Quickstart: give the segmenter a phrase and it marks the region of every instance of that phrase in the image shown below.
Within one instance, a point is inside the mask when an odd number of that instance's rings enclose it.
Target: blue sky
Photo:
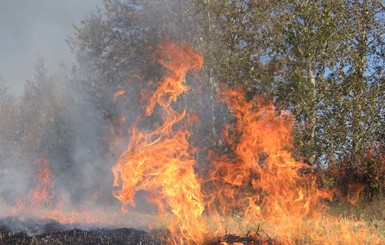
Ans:
[[[48,70],[53,73],[57,72],[59,68],[58,62],[62,61],[69,65],[74,62],[74,58],[65,40],[69,36],[73,34],[73,24],[77,24],[91,12],[95,10],[102,5],[102,0],[0,0],[0,75],[7,85],[12,93],[21,94],[25,81],[33,78],[35,64],[39,58],[44,58]]]

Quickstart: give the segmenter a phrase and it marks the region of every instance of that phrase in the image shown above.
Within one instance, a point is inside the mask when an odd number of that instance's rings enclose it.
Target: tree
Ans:
[[[258,94],[273,100],[277,108],[291,110],[295,117],[295,141],[297,158],[305,157],[310,164],[326,167],[332,162],[337,162],[351,154],[357,157],[373,145],[384,141],[384,32],[385,28],[383,19],[385,8],[382,2],[377,0],[354,1],[350,0],[324,0],[310,1],[288,0],[248,0],[220,1],[216,0],[176,1],[159,0],[155,1],[106,0],[104,9],[86,19],[76,29],[75,35],[71,42],[84,72],[84,80],[89,93],[106,118],[112,122],[124,108],[131,115],[125,124],[130,124],[142,108],[134,102],[140,99],[139,93],[146,85],[142,82],[136,83],[131,81],[145,80],[155,80],[163,74],[152,58],[153,47],[165,37],[181,42],[188,42],[204,55],[205,62],[199,79],[187,77],[192,87],[189,97],[184,97],[184,104],[209,106],[210,114],[200,114],[211,123],[201,128],[210,128],[209,132],[201,135],[197,131],[195,136],[210,138],[203,144],[214,145],[220,131],[216,126],[228,121],[229,117],[224,108],[214,102],[219,84],[243,85],[250,96]],[[121,88],[127,92],[128,102],[112,103],[112,94]],[[209,89],[203,89],[196,85],[198,79],[208,81]]]
[[[327,75],[327,82],[323,87],[323,96],[322,113],[323,127],[319,129],[320,148],[331,162],[342,161],[341,165],[346,166],[348,170],[339,180],[343,188],[347,188],[347,182],[359,182],[366,186],[366,192],[369,199],[384,186],[378,184],[379,180],[377,175],[383,171],[377,167],[382,165],[383,139],[381,135],[384,116],[383,108],[384,82],[384,56],[378,51],[384,49],[384,39],[385,27],[383,20],[384,8],[379,1],[345,1],[346,12],[344,17],[349,24],[346,28],[348,34],[348,38],[343,47],[338,53],[340,58],[336,66],[332,67]],[[374,169],[379,170],[374,174]]]
[[[382,87],[383,56],[379,50],[383,50],[383,14],[384,8],[380,1],[365,1],[361,2],[344,0],[338,1],[323,0],[317,1],[243,1],[222,1],[214,11],[222,16],[223,20],[220,32],[230,46],[236,64],[232,66],[237,68],[231,78],[241,77],[249,90],[256,88],[255,92],[273,97],[277,107],[291,110],[296,118],[296,145],[299,156],[305,156],[310,163],[325,163],[325,155],[334,157],[344,146],[344,152],[357,151],[376,139],[369,137],[368,132],[378,132],[382,114],[379,105]],[[220,71],[227,75],[231,68]]]
[[[214,31],[215,19],[209,12],[210,1],[167,1],[163,0],[153,1],[120,1],[106,0],[104,9],[86,19],[76,29],[75,36],[70,42],[76,53],[84,75],[85,86],[94,102],[104,116],[112,122],[122,114],[122,107],[125,113],[130,115],[127,119],[127,125],[131,124],[136,116],[140,114],[141,106],[136,103],[140,100],[140,91],[147,86],[143,81],[156,80],[163,74],[153,57],[153,48],[165,38],[178,42],[188,42],[203,54],[205,59],[205,65],[200,75],[202,80],[209,81],[209,89],[202,89],[202,85],[196,83],[197,78],[189,77],[190,85],[198,87],[192,90],[189,97],[184,96],[184,101],[190,100],[194,104],[211,108],[210,115],[201,115],[205,118],[210,118],[210,126],[201,128],[210,128],[210,131],[204,134],[208,138],[217,138],[216,123],[217,112],[214,103],[218,79],[216,75],[222,72],[214,67],[222,57],[219,57],[222,42],[217,39]],[[119,90],[125,90],[128,102],[112,103],[113,93]],[[198,91],[204,93],[204,96],[198,95]]]

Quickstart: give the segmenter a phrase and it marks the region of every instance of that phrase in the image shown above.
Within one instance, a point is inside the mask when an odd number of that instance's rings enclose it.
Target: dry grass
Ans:
[[[369,203],[360,203],[355,206],[348,205],[348,204],[334,203],[328,211],[326,215],[311,219],[301,219],[294,217],[277,217],[267,220],[259,220],[254,223],[244,224],[242,218],[237,216],[220,220],[222,227],[218,229],[218,223],[209,225],[210,223],[208,217],[208,232],[212,234],[216,237],[221,237],[227,234],[233,234],[241,236],[247,236],[247,234],[255,234],[263,240],[277,241],[277,243],[288,244],[385,244],[385,198],[381,198]],[[36,236],[32,239],[31,237],[19,236],[12,237],[3,232],[0,235],[0,243],[5,241],[22,242],[19,244],[32,244],[37,241],[35,244],[48,244],[65,241],[74,242],[87,241],[98,242],[102,244],[109,244],[117,239],[123,239],[128,231],[113,235],[113,240],[109,240],[108,236],[105,238],[103,233],[90,233],[86,231],[79,231],[75,233],[71,232],[63,232],[54,236],[47,243],[47,236]],[[125,224],[120,224],[120,227],[133,227],[132,224],[136,222],[142,223],[142,228],[146,224],[152,224],[153,228],[167,228],[167,223],[165,220],[161,221],[150,215],[140,214],[121,214],[110,218],[109,222],[114,223],[118,220],[126,219]]]
[[[354,206],[344,203],[334,204],[329,211],[330,214],[335,215],[340,215],[345,218],[354,220],[359,221],[363,221],[368,224],[368,225],[377,229],[381,236],[385,238],[385,197],[380,197],[369,203],[365,202],[361,202]]]

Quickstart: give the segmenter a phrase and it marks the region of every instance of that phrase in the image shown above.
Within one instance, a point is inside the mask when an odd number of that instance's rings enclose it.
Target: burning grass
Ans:
[[[140,190],[148,192],[150,202],[157,206],[160,215],[169,221],[169,229],[172,237],[168,242],[174,244],[202,244],[207,236],[215,237],[227,230],[235,234],[244,234],[258,222],[264,224],[267,236],[264,240],[269,242],[271,238],[278,243],[286,244],[299,243],[331,244],[338,243],[380,243],[382,239],[376,230],[368,227],[364,222],[351,221],[325,215],[326,200],[331,201],[335,192],[317,187],[315,169],[303,162],[295,160],[291,155],[292,141],[291,133],[293,119],[289,111],[277,112],[271,103],[258,97],[247,100],[242,89],[222,88],[218,96],[220,101],[226,103],[235,120],[235,124],[228,124],[223,133],[224,139],[232,153],[222,155],[210,154],[207,160],[211,162],[200,177],[194,170],[197,164],[192,156],[193,150],[188,141],[190,134],[184,121],[187,111],[179,112],[171,107],[178,97],[189,90],[184,83],[186,74],[191,71],[196,71],[202,66],[203,58],[187,45],[179,45],[166,41],[158,46],[159,63],[165,70],[166,75],[155,84],[154,91],[145,91],[143,98],[147,103],[142,115],[131,128],[132,136],[128,146],[113,169],[115,177],[114,186],[118,188],[114,195],[123,203],[123,208],[128,204],[135,206],[135,193]],[[141,121],[157,112],[163,121],[156,128],[144,129],[139,127]],[[233,224],[226,222],[225,217],[233,217],[234,213],[239,219]]]
[[[115,178],[113,195],[122,203],[122,213],[94,208],[88,211],[88,206],[72,209],[66,204],[66,199],[54,192],[54,184],[44,156],[37,164],[37,187],[27,196],[19,199],[11,213],[20,216],[47,218],[71,225],[80,221],[92,224],[108,224],[115,225],[114,229],[85,231],[74,229],[27,236],[23,233],[13,234],[1,232],[3,241],[22,241],[33,244],[75,243],[88,244],[161,244],[301,244],[384,244],[385,240],[376,228],[364,222],[328,213],[328,204],[335,193],[330,190],[319,188],[314,167],[293,158],[291,152],[293,146],[291,137],[293,118],[289,111],[277,111],[271,102],[257,96],[247,100],[242,89],[223,87],[218,94],[218,102],[226,104],[235,121],[224,128],[223,139],[229,151],[223,154],[210,152],[207,157],[207,165],[200,164],[194,156],[197,151],[189,142],[191,122],[186,121],[187,111],[172,108],[180,95],[188,92],[189,88],[185,83],[187,72],[198,72],[203,63],[203,57],[186,44],[179,45],[166,41],[160,44],[155,54],[165,74],[159,81],[146,81],[149,89],[142,91],[142,98],[145,105],[143,112],[131,127],[129,144],[112,170]],[[142,215],[135,212],[137,192],[146,193],[148,202],[157,208],[157,215]],[[155,237],[147,233],[115,227],[141,227],[154,230],[163,229],[168,231]],[[114,94],[113,101],[123,98],[124,90],[119,90]],[[154,117],[158,118],[157,122],[149,126],[142,122]]]
[[[371,221],[372,226],[370,226],[364,221],[359,221],[348,218],[338,218],[324,217],[318,219],[308,220],[299,222],[291,219],[281,219],[278,223],[281,225],[272,225],[267,221],[262,221],[258,223],[243,228],[243,232],[232,233],[231,231],[223,231],[222,235],[216,237],[208,236],[204,238],[203,244],[207,245],[274,244],[383,244],[383,240],[380,235],[378,230],[384,229],[384,226],[375,228],[375,220]],[[20,219],[14,217],[0,219],[0,243],[3,244],[168,244],[171,234],[165,230],[154,230],[151,232],[147,232],[135,229],[103,227],[75,224],[61,224],[55,221],[49,220],[27,219],[26,218]],[[235,217],[230,220],[224,221],[229,228],[239,226],[242,222],[239,218]]]

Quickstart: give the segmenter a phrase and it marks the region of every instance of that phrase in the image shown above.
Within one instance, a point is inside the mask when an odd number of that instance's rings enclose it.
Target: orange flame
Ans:
[[[31,200],[34,206],[41,207],[44,205],[49,205],[49,203],[52,199],[51,193],[53,188],[53,183],[51,173],[48,167],[48,154],[44,153],[42,157],[36,161],[36,162],[38,169],[37,176],[38,184],[36,188],[35,189],[31,191],[30,195],[32,200]]]
[[[49,168],[49,157],[47,152],[44,152],[35,162],[37,167],[35,178],[37,183],[35,187],[28,192],[28,194],[17,199],[15,206],[11,208],[10,212],[12,215],[16,215],[30,217],[38,217],[42,219],[51,219],[64,224],[71,224],[79,222],[84,223],[96,223],[98,220],[93,212],[87,211],[70,210],[72,211],[65,210],[64,195],[58,195],[54,190],[54,183],[51,171]]]
[[[126,93],[126,91],[124,90],[118,90],[120,91],[116,91],[113,96],[113,102],[115,102],[117,98],[118,97]]]
[[[160,44],[156,53],[161,64],[167,73],[159,82],[148,82],[156,87],[156,91],[143,91],[142,95],[146,103],[144,113],[131,128],[131,138],[128,146],[112,169],[115,179],[113,185],[117,190],[112,194],[123,203],[122,210],[127,211],[125,205],[136,206],[135,195],[139,190],[147,192],[149,201],[157,206],[160,214],[167,221],[172,236],[168,242],[174,244],[202,244],[207,236],[217,235],[229,230],[240,233],[255,226],[258,222],[265,223],[268,233],[278,242],[284,244],[300,243],[331,244],[346,244],[371,242],[378,243],[383,242],[378,233],[361,222],[347,221],[337,217],[325,216],[325,200],[332,200],[333,192],[317,188],[315,169],[303,162],[295,160],[291,155],[293,115],[286,111],[277,112],[272,103],[256,97],[249,101],[245,99],[242,89],[231,89],[224,87],[219,95],[221,101],[227,104],[235,119],[235,126],[228,125],[224,131],[224,137],[232,153],[225,155],[209,154],[211,165],[204,175],[198,177],[194,171],[195,162],[188,141],[190,133],[181,122],[187,114],[173,109],[172,105],[182,93],[187,92],[189,88],[183,83],[187,72],[199,70],[203,62],[202,57],[186,45],[177,45],[167,41]],[[139,128],[142,119],[159,112],[162,119],[161,124],[147,130]]]
[[[160,213],[170,220],[170,232],[178,235],[173,238],[182,236],[183,240],[174,240],[174,243],[202,243],[205,229],[201,215],[204,209],[203,199],[200,192],[200,186],[195,176],[193,167],[196,163],[190,153],[188,139],[190,133],[186,130],[174,132],[173,127],[185,117],[186,112],[178,113],[170,105],[177,100],[178,96],[187,91],[188,87],[183,83],[186,72],[199,70],[203,61],[202,57],[194,52],[188,45],[179,46],[169,42],[165,42],[160,45],[157,55],[160,57],[159,62],[169,73],[156,84],[156,90],[148,95],[145,116],[152,115],[156,106],[160,106],[163,120],[162,124],[149,132],[142,131],[136,125],[132,129],[132,137],[127,150],[121,156],[117,164],[112,168],[115,176],[114,186],[122,188],[113,194],[125,205],[130,204],[135,207],[134,195],[138,191],[143,190],[149,192],[149,201],[157,205]]]
[[[48,154],[49,153],[45,152],[35,161],[37,170],[36,173],[36,178],[37,184],[35,188],[30,190],[27,196],[20,198],[16,201],[16,206],[12,210],[12,214],[14,215],[22,213],[26,205],[30,206],[34,209],[42,209],[50,207],[53,203],[53,198],[52,193],[54,185],[52,178],[51,172],[48,166]]]
[[[224,89],[221,95],[221,100],[226,102],[236,118],[236,124],[235,128],[228,127],[225,132],[227,141],[236,155],[231,158],[227,156],[212,157],[214,167],[210,175],[210,180],[214,183],[216,196],[210,195],[209,205],[211,210],[222,215],[239,209],[245,224],[262,217],[280,216],[289,214],[301,217],[310,217],[316,215],[321,209],[321,199],[332,199],[332,193],[328,191],[317,189],[315,176],[311,174],[313,170],[311,166],[293,159],[289,150],[291,146],[292,116],[287,112],[282,112],[278,116],[274,107],[258,98],[253,99],[247,103],[242,91]],[[233,136],[229,137],[229,130],[233,131]],[[219,201],[219,208],[213,204]],[[238,142],[232,141],[234,137]]]

